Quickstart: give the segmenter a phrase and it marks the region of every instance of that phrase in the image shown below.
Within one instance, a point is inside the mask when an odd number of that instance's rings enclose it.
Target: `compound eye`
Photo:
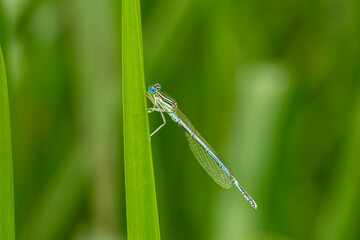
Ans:
[[[149,89],[149,92],[150,94],[154,94],[156,92],[156,88],[153,86],[152,85]]]
[[[154,85],[157,90],[161,90],[161,85],[157,83]]]

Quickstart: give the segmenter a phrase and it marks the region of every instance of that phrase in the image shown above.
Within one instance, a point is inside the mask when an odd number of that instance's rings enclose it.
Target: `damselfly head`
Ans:
[[[155,85],[150,87],[148,91],[149,91],[150,94],[154,94],[158,91],[161,90],[161,85],[157,83]]]
[[[161,87],[160,84],[156,83],[155,85],[150,87],[149,89],[149,93],[152,94],[156,93],[156,92],[160,91]]]

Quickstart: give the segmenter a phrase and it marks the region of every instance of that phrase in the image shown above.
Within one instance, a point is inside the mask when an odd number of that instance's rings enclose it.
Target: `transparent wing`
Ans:
[[[211,177],[214,181],[224,188],[228,189],[233,185],[230,178],[227,174],[218,164],[195,139],[191,137],[189,133],[185,131],[185,134],[188,140],[189,145],[191,150],[200,164]],[[192,132],[208,147],[223,164],[229,171],[230,169],[228,166],[218,155],[205,140],[196,130],[191,123],[183,113],[177,108],[174,112],[177,118],[179,118],[186,126]],[[183,127],[186,129],[183,125]],[[173,120],[176,121],[178,120]]]
[[[187,137],[190,148],[198,161],[200,164],[211,177],[214,181],[224,188],[228,189],[229,188],[231,187],[232,183],[229,177],[224,171],[217,163],[204,149],[198,142],[191,137],[189,133],[185,132],[186,137]]]

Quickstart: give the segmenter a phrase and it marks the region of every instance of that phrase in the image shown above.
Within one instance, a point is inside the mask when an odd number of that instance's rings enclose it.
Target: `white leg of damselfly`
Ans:
[[[164,126],[165,126],[166,122],[166,120],[164,116],[162,111],[159,111],[162,117],[164,122],[163,123],[163,124],[158,127],[154,132],[150,134],[149,141],[151,141],[151,137],[157,132]]]
[[[147,113],[151,113],[155,111],[158,112],[167,112],[165,110],[158,108],[147,108],[149,109],[145,109],[149,112]]]
[[[154,105],[155,107],[155,102],[152,96],[147,92],[146,93],[146,97],[148,97]]]
[[[166,124],[166,120],[163,114],[164,111],[165,113],[165,109],[162,108],[162,106],[157,104],[156,99],[153,99],[151,95],[149,94],[147,94],[148,97],[154,104],[153,108],[151,108],[147,109],[148,113],[150,113],[154,111],[159,112],[160,112],[161,115],[164,122],[152,133],[150,134],[149,141],[151,141],[151,137],[157,132]]]
[[[150,108],[146,109],[148,113],[152,113],[154,111],[160,112],[164,112],[165,110],[161,108],[160,107],[157,103],[156,100],[157,99],[155,99],[148,93],[147,92],[147,97],[151,100],[154,105],[152,108]]]

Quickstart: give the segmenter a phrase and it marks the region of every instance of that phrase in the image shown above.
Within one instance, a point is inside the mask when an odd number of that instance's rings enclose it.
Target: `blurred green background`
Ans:
[[[238,181],[258,203],[258,209],[254,210],[234,187],[229,190],[222,189],[206,174],[190,151],[182,129],[168,119],[168,125],[152,138],[152,145],[160,228],[162,239],[360,239],[360,41],[360,1],[321,1],[177,0],[143,0],[141,4],[146,85],[160,83],[164,91],[177,100],[179,106],[203,136],[231,166]],[[121,1],[110,0],[1,0],[0,5],[0,39],[7,69],[12,129],[14,172],[16,233],[17,239],[126,239],[126,224],[123,167],[121,73]],[[162,121],[160,115],[150,114],[150,129],[154,130]]]

